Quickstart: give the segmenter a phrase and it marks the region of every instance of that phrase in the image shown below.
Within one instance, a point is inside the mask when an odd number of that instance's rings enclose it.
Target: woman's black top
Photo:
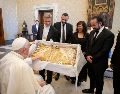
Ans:
[[[76,32],[73,34],[74,38],[74,42],[73,40],[74,44],[80,44],[81,46],[81,48],[82,52],[86,52],[87,41],[89,34],[87,32],[87,34],[82,37],[84,38],[78,38],[78,32]]]

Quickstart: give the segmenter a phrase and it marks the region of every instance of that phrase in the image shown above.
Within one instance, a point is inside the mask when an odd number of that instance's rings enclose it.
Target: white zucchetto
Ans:
[[[18,38],[17,38],[13,41],[12,46],[12,50],[15,50],[13,51],[18,50],[20,50],[18,49],[23,48],[27,40],[28,39],[22,38],[24,37],[20,37]]]

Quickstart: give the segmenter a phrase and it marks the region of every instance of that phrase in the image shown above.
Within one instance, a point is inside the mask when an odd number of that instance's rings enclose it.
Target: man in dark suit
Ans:
[[[93,25],[92,26],[94,30],[90,33],[88,41],[87,51],[86,54],[86,58],[88,62],[89,66],[88,67],[88,72],[90,79],[90,89],[85,89],[81,91],[84,93],[94,93],[94,89],[96,88],[96,90],[95,94],[102,94],[103,87],[104,81],[103,82],[104,77],[104,73],[106,69],[108,66],[108,58],[110,50],[111,49],[114,42],[114,34],[104,27],[103,20],[102,18],[96,16],[92,18],[93,22]]]
[[[113,84],[114,90],[114,94],[120,94],[120,33],[119,31],[117,38],[117,40],[115,48],[111,59],[111,63],[113,68]]]
[[[69,19],[69,17],[67,13],[63,13],[61,17],[61,22],[57,22],[54,24],[54,27],[57,29],[58,32],[57,32],[57,36],[58,36],[57,39],[57,41],[62,43],[71,43],[73,37],[73,26],[70,23],[67,23],[68,20]],[[63,36],[63,33],[64,33],[64,36]],[[64,37],[64,38],[63,38]]]
[[[56,36],[55,37],[56,33],[55,35],[56,29],[51,25],[52,19],[52,15],[49,13],[45,13],[44,16],[44,25],[40,25],[38,29],[37,36],[37,40],[42,40],[49,41],[53,40],[51,41],[56,41],[56,38],[55,40]],[[52,82],[52,71],[47,70],[47,78],[46,83],[49,84]],[[39,72],[40,74],[43,78],[45,81],[45,70],[43,70]]]
[[[34,25],[32,25],[32,30],[33,36],[33,40],[35,40],[37,35],[39,25],[39,21],[37,20],[36,20]]]
[[[73,40],[73,26],[69,23],[67,23],[67,22],[69,18],[68,14],[67,13],[63,13],[61,17],[61,21],[60,22],[56,22],[54,25],[54,26],[57,30],[58,31],[56,35],[57,35],[57,42],[66,43],[71,43]],[[60,75],[58,72],[56,76],[55,75],[55,80],[58,80]],[[65,77],[68,79],[66,75]]]

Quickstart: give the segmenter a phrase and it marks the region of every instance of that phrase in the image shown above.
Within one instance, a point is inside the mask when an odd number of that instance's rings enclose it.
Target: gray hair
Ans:
[[[44,13],[44,18],[52,18],[52,17],[51,13]]]

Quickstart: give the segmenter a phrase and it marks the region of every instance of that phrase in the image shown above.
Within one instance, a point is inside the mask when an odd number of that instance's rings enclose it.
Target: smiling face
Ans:
[[[83,25],[81,24],[80,23],[77,27],[78,32],[82,32],[83,30]]]

